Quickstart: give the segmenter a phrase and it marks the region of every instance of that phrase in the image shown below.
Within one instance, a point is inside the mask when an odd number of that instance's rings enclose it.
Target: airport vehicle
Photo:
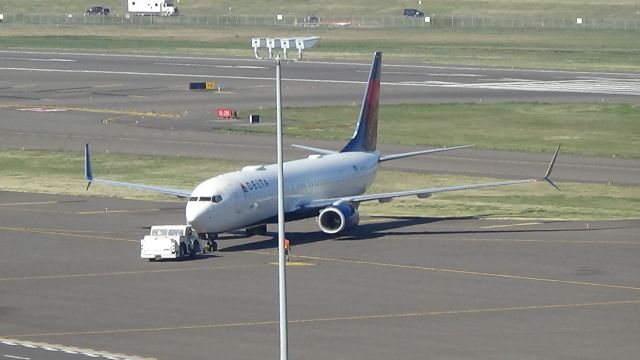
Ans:
[[[405,8],[403,14],[404,16],[409,17],[424,17],[424,12],[420,10],[412,8]]]
[[[84,13],[91,15],[109,15],[110,12],[109,8],[107,8],[100,6],[95,6],[90,8]]]
[[[284,163],[285,217],[287,221],[317,216],[319,229],[327,234],[338,234],[353,228],[359,224],[358,208],[361,202],[372,201],[387,202],[397,197],[414,196],[424,199],[436,193],[529,183],[543,180],[556,187],[549,178],[559,150],[558,146],[544,176],[539,178],[493,182],[372,194],[363,194],[373,181],[381,163],[406,157],[436,153],[469,147],[470,145],[424,150],[383,156],[376,148],[382,52],[376,52],[373,61],[359,117],[354,134],[344,147],[339,151],[297,145],[293,145],[315,153],[307,158]],[[213,240],[221,233],[245,229],[247,235],[266,234],[266,224],[277,222],[277,165],[263,165],[247,166],[238,171],[222,174],[199,183],[193,191],[95,178],[92,173],[88,143],[85,147],[85,176],[88,182],[87,188],[93,182],[153,191],[188,199],[185,211],[186,221],[197,231],[200,238]]]
[[[178,8],[172,3],[165,0],[127,0],[127,11],[134,14],[139,15],[150,15],[171,16],[178,15]]]
[[[180,259],[188,257],[195,257],[197,254],[206,252],[213,251],[212,243],[206,243],[195,235],[190,225],[161,225],[151,227],[150,234],[145,236],[141,241],[140,257],[151,260],[164,259],[168,258],[173,259]]]

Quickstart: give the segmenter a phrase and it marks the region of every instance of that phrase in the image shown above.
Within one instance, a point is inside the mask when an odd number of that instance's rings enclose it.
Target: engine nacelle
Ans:
[[[357,209],[348,204],[339,204],[339,205],[327,207],[320,211],[318,218],[318,223],[320,228],[324,233],[331,234],[336,234],[350,229],[358,225],[359,221],[359,214]]]

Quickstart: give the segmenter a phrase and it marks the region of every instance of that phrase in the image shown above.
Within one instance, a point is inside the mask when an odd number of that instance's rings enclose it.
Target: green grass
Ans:
[[[622,187],[603,185],[560,183],[562,192],[556,191],[546,184],[537,183],[500,188],[495,188],[436,195],[432,198],[420,200],[413,198],[396,199],[390,203],[365,203],[361,208],[362,214],[377,215],[446,216],[479,216],[509,218],[570,219],[605,219],[640,218],[640,187]],[[83,158],[81,153],[16,150],[0,150],[0,190],[102,196],[112,196],[151,200],[171,199],[156,194],[95,184],[86,193],[83,175]],[[214,175],[240,168],[243,164],[221,161],[174,157],[143,156],[115,154],[94,154],[93,162],[94,172],[106,178],[180,188],[191,189],[199,182]],[[489,181],[491,180],[470,177],[425,175],[393,171],[381,171],[370,192],[381,192]],[[216,173],[202,174],[203,162],[207,164],[206,168],[215,169]]]
[[[24,151],[2,150],[0,154],[0,190],[70,194],[80,194],[129,197],[143,199],[168,199],[153,193],[128,189],[94,185],[89,193],[85,193],[84,166],[83,158],[80,153],[56,151]],[[217,174],[202,174],[202,161],[178,157],[163,157],[94,153],[91,158],[94,163],[94,174],[98,177],[102,175],[108,175],[110,179],[133,182],[140,182],[175,188],[192,189],[197,183]],[[239,169],[244,164],[219,160],[206,160],[210,168],[222,173]]]
[[[417,1],[395,0],[358,0],[342,1],[332,0],[322,1],[300,0],[267,0],[261,1],[245,0],[223,1],[197,0],[187,0],[177,4],[184,14],[219,15],[247,15],[268,14],[303,15],[316,14],[322,16],[355,15],[402,15],[402,8],[413,7],[421,8],[428,14],[465,15],[545,16],[622,17],[633,17],[640,10],[640,6],[636,0],[565,0],[561,1],[547,0],[436,0],[425,1],[419,6]],[[110,8],[113,13],[124,13],[126,1],[120,0],[102,0],[98,2],[91,0],[3,0],[0,6],[0,12],[11,13],[77,13],[97,4]]]
[[[317,47],[304,53],[306,59],[331,58],[347,58],[368,61],[373,50],[383,50],[387,61],[407,59],[428,64],[452,64],[530,68],[554,68],[587,70],[638,71],[640,67],[640,49],[637,32],[618,30],[544,30],[534,31],[513,29],[495,30],[397,28],[390,29],[305,29],[302,34],[321,36],[321,41]],[[136,26],[39,26],[3,25],[0,34],[0,47],[7,48],[78,49],[82,50],[159,53],[173,54],[253,56],[248,41],[256,35],[290,36],[301,35],[301,29],[287,28],[230,27],[212,28],[193,28],[174,26],[151,26],[143,28]]]
[[[640,106],[625,104],[578,103],[560,104],[530,103],[462,104],[447,104],[393,105],[381,105],[379,111],[379,142],[395,144],[451,146],[465,144],[476,144],[478,148],[525,151],[549,152],[559,143],[563,144],[563,154],[573,154],[640,158]],[[332,106],[330,107],[288,108],[283,110],[285,134],[292,136],[337,140],[350,139],[360,106]],[[224,129],[235,131],[275,133],[275,127],[271,126],[249,127],[249,126]],[[248,113],[259,113],[268,120],[275,118],[273,110],[255,110]]]

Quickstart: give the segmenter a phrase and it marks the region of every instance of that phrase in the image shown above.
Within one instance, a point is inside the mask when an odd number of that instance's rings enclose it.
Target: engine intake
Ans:
[[[320,211],[318,218],[318,223],[320,228],[324,233],[331,234],[336,234],[350,229],[358,225],[359,221],[359,214],[357,209],[348,204],[341,204],[328,207]]]

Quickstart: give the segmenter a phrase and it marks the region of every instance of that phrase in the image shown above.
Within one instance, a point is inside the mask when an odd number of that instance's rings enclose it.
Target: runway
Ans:
[[[634,359],[637,354],[637,335],[640,328],[640,272],[637,263],[640,247],[638,220],[595,222],[496,221],[473,218],[365,218],[356,232],[333,240],[321,234],[312,220],[289,223],[287,229],[293,248],[293,266],[288,266],[290,357],[310,359],[468,358],[481,359],[546,358],[563,359]],[[2,243],[0,285],[0,338],[95,354],[106,353],[105,358],[216,359],[277,358],[277,251],[270,237],[247,238],[230,235],[220,242],[221,252],[192,261],[147,262],[139,259],[139,240],[151,224],[183,222],[183,203],[174,202],[147,202],[106,198],[24,194],[1,192],[0,197],[0,239]],[[0,340],[0,353],[25,357],[18,346],[6,345]],[[64,358],[62,351],[44,350],[51,359]]]
[[[218,107],[253,109],[273,107],[273,71],[271,62],[243,59],[166,56],[2,50],[0,56],[0,146],[4,148],[26,148],[80,151],[86,142],[91,142],[95,150],[236,160],[255,163],[275,162],[273,140],[264,136],[220,133],[210,131],[215,127],[245,126],[246,120],[218,121],[214,113]],[[561,71],[435,67],[422,64],[400,64],[384,63],[381,99],[383,103],[470,101],[597,101],[637,103],[640,86],[640,74],[592,73]],[[287,106],[360,104],[369,62],[289,62],[284,69],[285,84],[283,96]],[[389,164],[392,169],[506,178],[523,178],[541,175],[551,154],[527,154],[471,149],[433,156],[404,159]],[[625,185],[640,185],[640,160],[570,156],[562,154],[554,178],[560,181],[570,181]],[[186,89],[189,81],[215,80],[221,88],[220,92],[193,92]],[[298,143],[313,146],[338,149],[344,142],[286,139],[285,144]],[[385,145],[379,147],[383,153],[414,151],[417,147]],[[305,157],[309,153],[287,147],[285,159]]]

